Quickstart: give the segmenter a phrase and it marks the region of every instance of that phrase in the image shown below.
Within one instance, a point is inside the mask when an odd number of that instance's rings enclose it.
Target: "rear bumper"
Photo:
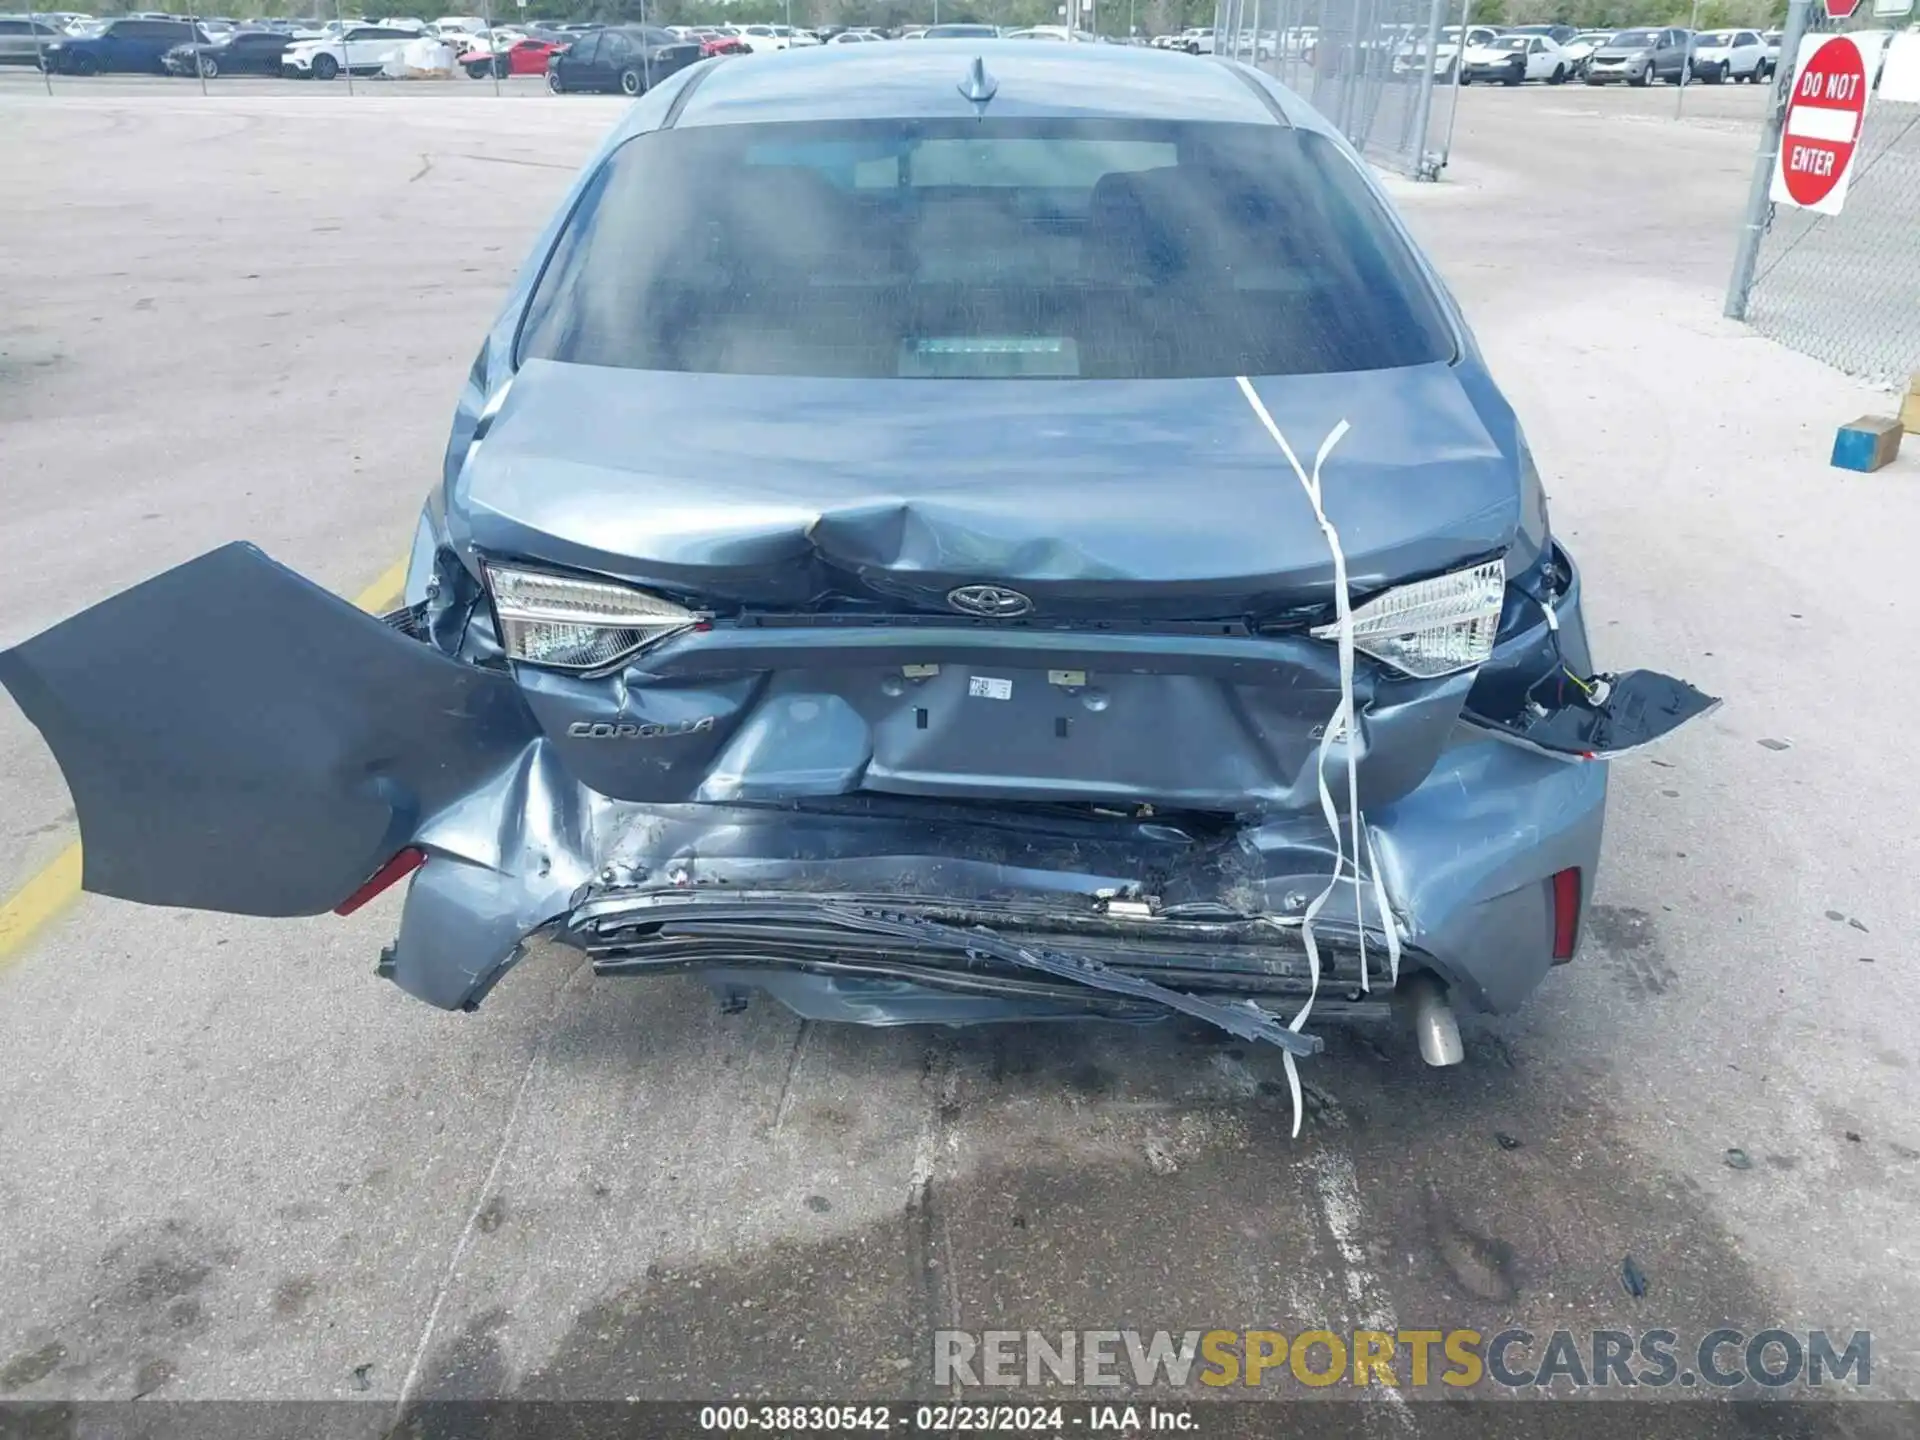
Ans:
[[[653,806],[610,801],[570,780],[544,739],[527,747],[512,772],[433,822],[418,838],[431,857],[413,879],[398,938],[381,969],[407,992],[445,1009],[473,1008],[537,931],[585,950],[604,975],[697,971],[719,986],[763,988],[805,1014],[879,1024],[1083,1017],[1151,1018],[1160,1012],[1024,972],[952,945],[879,940],[839,921],[847,907],[969,927],[1201,994],[1294,1009],[1310,988],[1300,920],[1335,868],[1329,833],[1317,811],[1235,824],[861,796],[785,805],[724,804]],[[1343,881],[1314,922],[1324,968],[1319,993],[1345,1003],[1386,990],[1386,926],[1397,928],[1403,970],[1432,969],[1470,1009],[1513,1011],[1553,966],[1552,874],[1577,867],[1590,894],[1605,812],[1607,764],[1549,759],[1464,727],[1421,787],[1368,815],[1368,833],[1390,913],[1380,914],[1371,881]]]
[[[598,766],[633,751],[614,745],[603,762],[576,737],[584,688],[542,694],[545,679],[521,672],[522,692],[544,723],[510,770],[420,830],[417,841],[433,858],[414,876],[400,935],[382,969],[405,990],[442,1008],[471,1008],[538,930],[585,950],[603,975],[696,971],[721,988],[759,988],[812,1017],[882,1024],[1111,1016],[1129,1007],[940,945],[903,947],[851,933],[827,911],[871,906],[1088,958],[1187,991],[1294,1009],[1310,989],[1300,921],[1336,866],[1308,764],[1257,805],[1245,804],[1258,772],[1242,766],[1239,814],[1224,814],[1206,785],[1184,785],[1145,806],[1137,790],[1100,801],[1083,788],[1053,796],[1042,787],[952,794],[866,769],[857,787],[822,738],[770,731],[671,796],[646,796]],[[1590,896],[1600,849],[1607,781],[1605,761],[1570,761],[1495,738],[1448,707],[1432,737],[1379,694],[1362,707],[1362,800],[1377,878],[1344,881],[1316,916],[1325,1003],[1348,1004],[1385,993],[1388,926],[1403,948],[1402,970],[1434,971],[1467,1009],[1514,1011],[1555,963],[1551,876],[1576,868]],[[1510,708],[1550,661],[1551,632],[1521,605],[1473,690],[1491,714]],[[1559,652],[1578,673],[1590,673],[1578,578],[1570,566],[1557,600]],[[746,897],[820,907],[813,913],[740,920]],[[753,636],[708,635],[698,648],[735,643],[735,670],[756,668]],[[1201,742],[1172,728],[1169,749],[1229,750],[1218,733]],[[1183,665],[1205,667],[1204,645],[1186,638]],[[652,680],[668,679],[676,666],[656,652]],[[1072,663],[1118,670],[1109,658],[1088,655]],[[712,654],[701,654],[690,669],[711,673]]]

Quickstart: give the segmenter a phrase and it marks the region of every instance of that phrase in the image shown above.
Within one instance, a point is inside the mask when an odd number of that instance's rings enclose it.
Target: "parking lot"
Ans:
[[[346,919],[265,922],[84,899],[62,914],[43,883],[0,978],[0,1392],[17,1397],[269,1398],[911,1396],[928,1393],[927,1338],[935,1328],[1457,1328],[1873,1331],[1871,1394],[1920,1399],[1915,1006],[1913,770],[1888,764],[1920,683],[1887,660],[1920,513],[1919,462],[1844,480],[1825,466],[1834,426],[1885,400],[1718,317],[1765,92],[1747,86],[1669,88],[1469,90],[1444,183],[1390,188],[1465,307],[1541,461],[1560,534],[1581,562],[1599,664],[1670,669],[1727,701],[1664,747],[1617,764],[1607,857],[1582,954],[1516,1019],[1472,1028],[1466,1067],[1428,1071],[1400,1030],[1338,1033],[1307,1067],[1307,1124],[1293,1141],[1279,1055],[1190,1030],[872,1031],[805,1025],[766,1001],[728,1015],[693,981],[595,982],[568,951],[535,954],[472,1016],[433,1012],[373,976],[398,897]],[[8,205],[0,350],[0,646],[233,537],[371,606],[388,600],[466,368],[523,252],[622,101],[548,96],[536,81],[382,84],[123,79],[80,81],[0,74]],[[9,702],[0,707],[0,897],[60,865],[75,834],[65,789],[38,736]],[[1380,1406],[1380,1433],[1469,1433],[1425,1394]],[[1686,1433],[1749,1433],[1746,1419],[1698,1407]],[[1783,1434],[1826,1424],[1813,1406],[1771,1419]]]

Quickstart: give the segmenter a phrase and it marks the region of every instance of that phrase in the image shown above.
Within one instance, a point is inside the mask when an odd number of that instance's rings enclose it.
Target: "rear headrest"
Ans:
[[[840,263],[856,248],[853,206],[848,196],[817,171],[803,166],[748,166],[734,173],[714,201],[725,217],[719,231],[728,237],[738,258],[757,268],[769,261],[811,267]]]
[[[1083,253],[1083,272],[1091,279],[1107,282],[1161,283],[1178,278],[1192,268],[1199,239],[1186,219],[1185,178],[1177,166],[1152,171],[1109,173],[1096,182],[1091,192]]]

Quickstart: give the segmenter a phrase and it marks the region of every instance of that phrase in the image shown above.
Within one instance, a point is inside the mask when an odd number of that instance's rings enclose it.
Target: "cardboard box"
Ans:
[[[1841,427],[1837,432],[1830,463],[1835,467],[1866,473],[1875,471],[1891,463],[1897,454],[1903,434],[1902,421],[1892,417],[1863,416]]]
[[[1911,378],[1908,393],[1904,398],[1899,414],[1899,419],[1907,433],[1920,433],[1920,372],[1916,372]]]

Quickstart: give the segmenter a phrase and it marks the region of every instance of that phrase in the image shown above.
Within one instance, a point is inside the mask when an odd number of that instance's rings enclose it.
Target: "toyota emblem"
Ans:
[[[1013,618],[1032,612],[1033,604],[1029,597],[1015,590],[991,584],[976,584],[958,587],[948,592],[947,601],[953,608],[967,614],[987,618]]]

